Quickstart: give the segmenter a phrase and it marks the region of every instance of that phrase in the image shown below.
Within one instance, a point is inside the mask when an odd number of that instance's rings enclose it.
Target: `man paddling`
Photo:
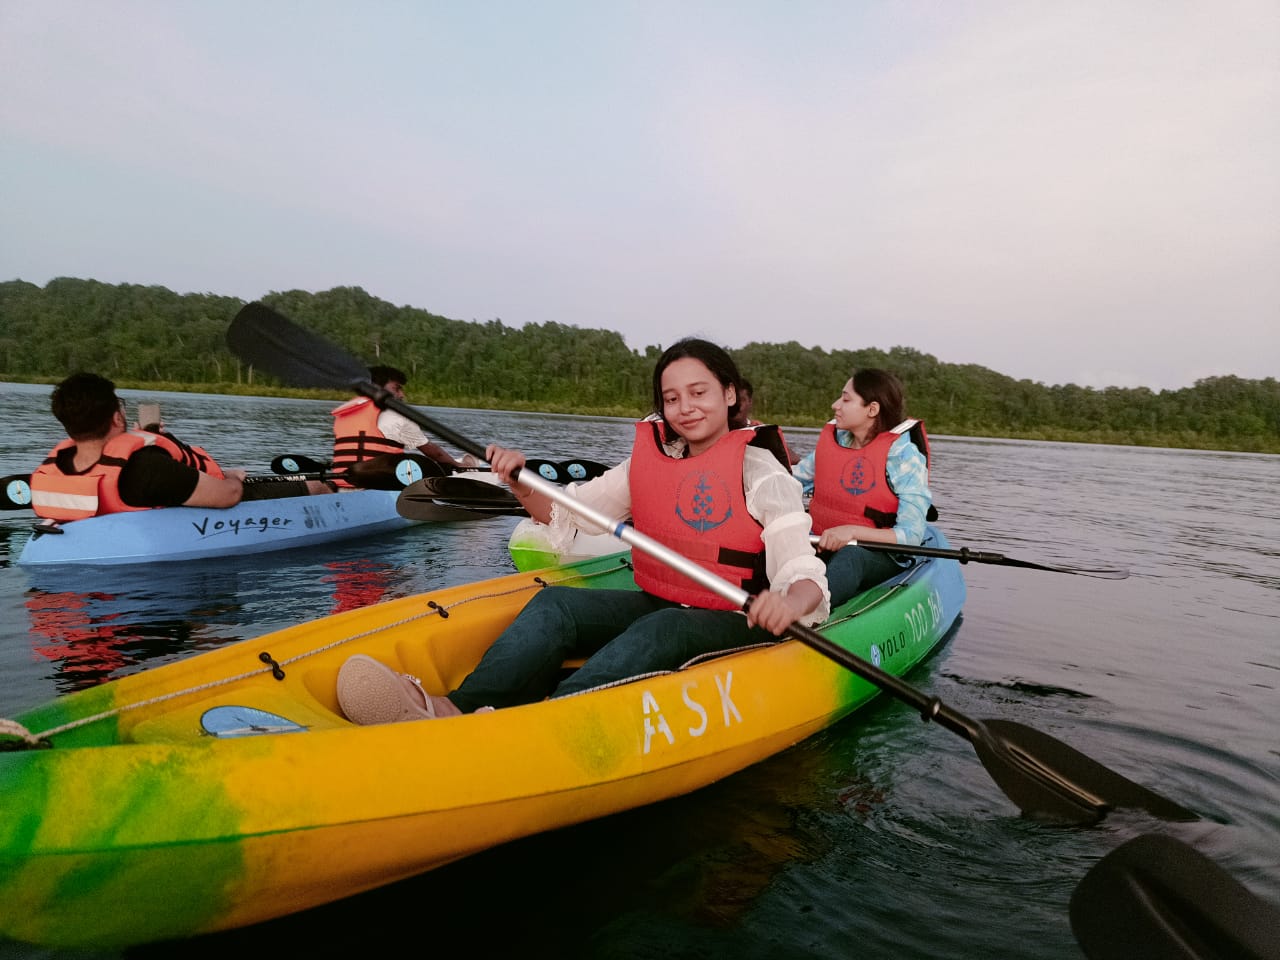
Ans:
[[[179,441],[173,434],[129,429],[124,401],[116,396],[114,382],[95,374],[81,372],[68,377],[53,390],[51,409],[69,436],[56,445],[30,478],[32,509],[38,516],[63,521],[156,507],[185,506],[227,508],[243,501],[330,492],[329,485],[311,480],[245,486],[243,470],[223,470],[205,450]]]
[[[333,410],[335,439],[333,458],[333,469],[345,470],[360,462],[387,455],[399,456],[406,451],[416,451],[439,463],[455,470],[479,466],[476,458],[468,453],[459,461],[425,434],[420,427],[394,410],[380,410],[368,397],[356,397]],[[401,401],[405,400],[404,388],[408,378],[404,371],[386,364],[369,368],[370,380]],[[338,479],[339,484],[350,485]]]

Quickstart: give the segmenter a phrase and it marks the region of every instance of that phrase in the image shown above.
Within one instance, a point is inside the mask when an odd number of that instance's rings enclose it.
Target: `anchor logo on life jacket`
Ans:
[[[731,497],[727,486],[718,475],[692,471],[682,479],[677,489],[676,514],[687,526],[700,533],[715,529],[730,519],[732,515]]]
[[[866,457],[858,455],[847,460],[841,474],[840,481],[841,487],[854,496],[861,496],[867,494],[877,486],[877,479],[869,461]]]

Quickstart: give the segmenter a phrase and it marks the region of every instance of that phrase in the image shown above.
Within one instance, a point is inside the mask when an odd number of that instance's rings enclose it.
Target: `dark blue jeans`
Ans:
[[[893,559],[891,554],[851,545],[844,547],[826,559],[828,584],[831,592],[831,604],[833,609],[860,592],[884,581],[901,571],[904,567]]]
[[[462,712],[471,712],[482,706],[504,707],[539,701],[547,696],[563,696],[614,681],[656,671],[672,670],[700,654],[776,639],[768,631],[748,626],[745,616],[736,612],[687,608],[639,591],[589,589],[551,586],[541,590],[492,645],[474,671],[448,696]],[[585,664],[557,685],[564,660],[587,657]]]

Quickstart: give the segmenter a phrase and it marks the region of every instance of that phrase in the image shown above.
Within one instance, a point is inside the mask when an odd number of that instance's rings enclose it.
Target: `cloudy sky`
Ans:
[[[1280,376],[1280,5],[1274,0],[869,0],[484,2],[265,0],[0,0],[0,280],[70,276],[255,298],[272,291],[355,285],[382,299],[461,319],[562,323],[619,330],[635,348],[699,333],[733,348],[754,340],[845,348],[904,346],[1045,383],[1179,388],[1209,375]]]

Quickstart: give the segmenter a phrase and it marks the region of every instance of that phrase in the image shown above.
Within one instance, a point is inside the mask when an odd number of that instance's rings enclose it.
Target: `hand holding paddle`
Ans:
[[[796,623],[787,630],[791,636],[917,710],[920,715],[969,740],[994,781],[1025,814],[1037,818],[1074,823],[1098,822],[1112,807],[1131,806],[1170,820],[1197,820],[1195,813],[1138,785],[1049,736],[1008,720],[975,721],[848,651],[815,630]],[[239,312],[228,330],[228,347],[241,358],[297,387],[348,388],[402,414],[477,457],[484,457],[486,448],[400,401],[367,379],[367,366],[335,344],[301,328],[261,303],[250,303]],[[556,502],[744,609],[752,598],[747,593],[631,527],[596,510],[531,471],[512,472],[519,482]]]

